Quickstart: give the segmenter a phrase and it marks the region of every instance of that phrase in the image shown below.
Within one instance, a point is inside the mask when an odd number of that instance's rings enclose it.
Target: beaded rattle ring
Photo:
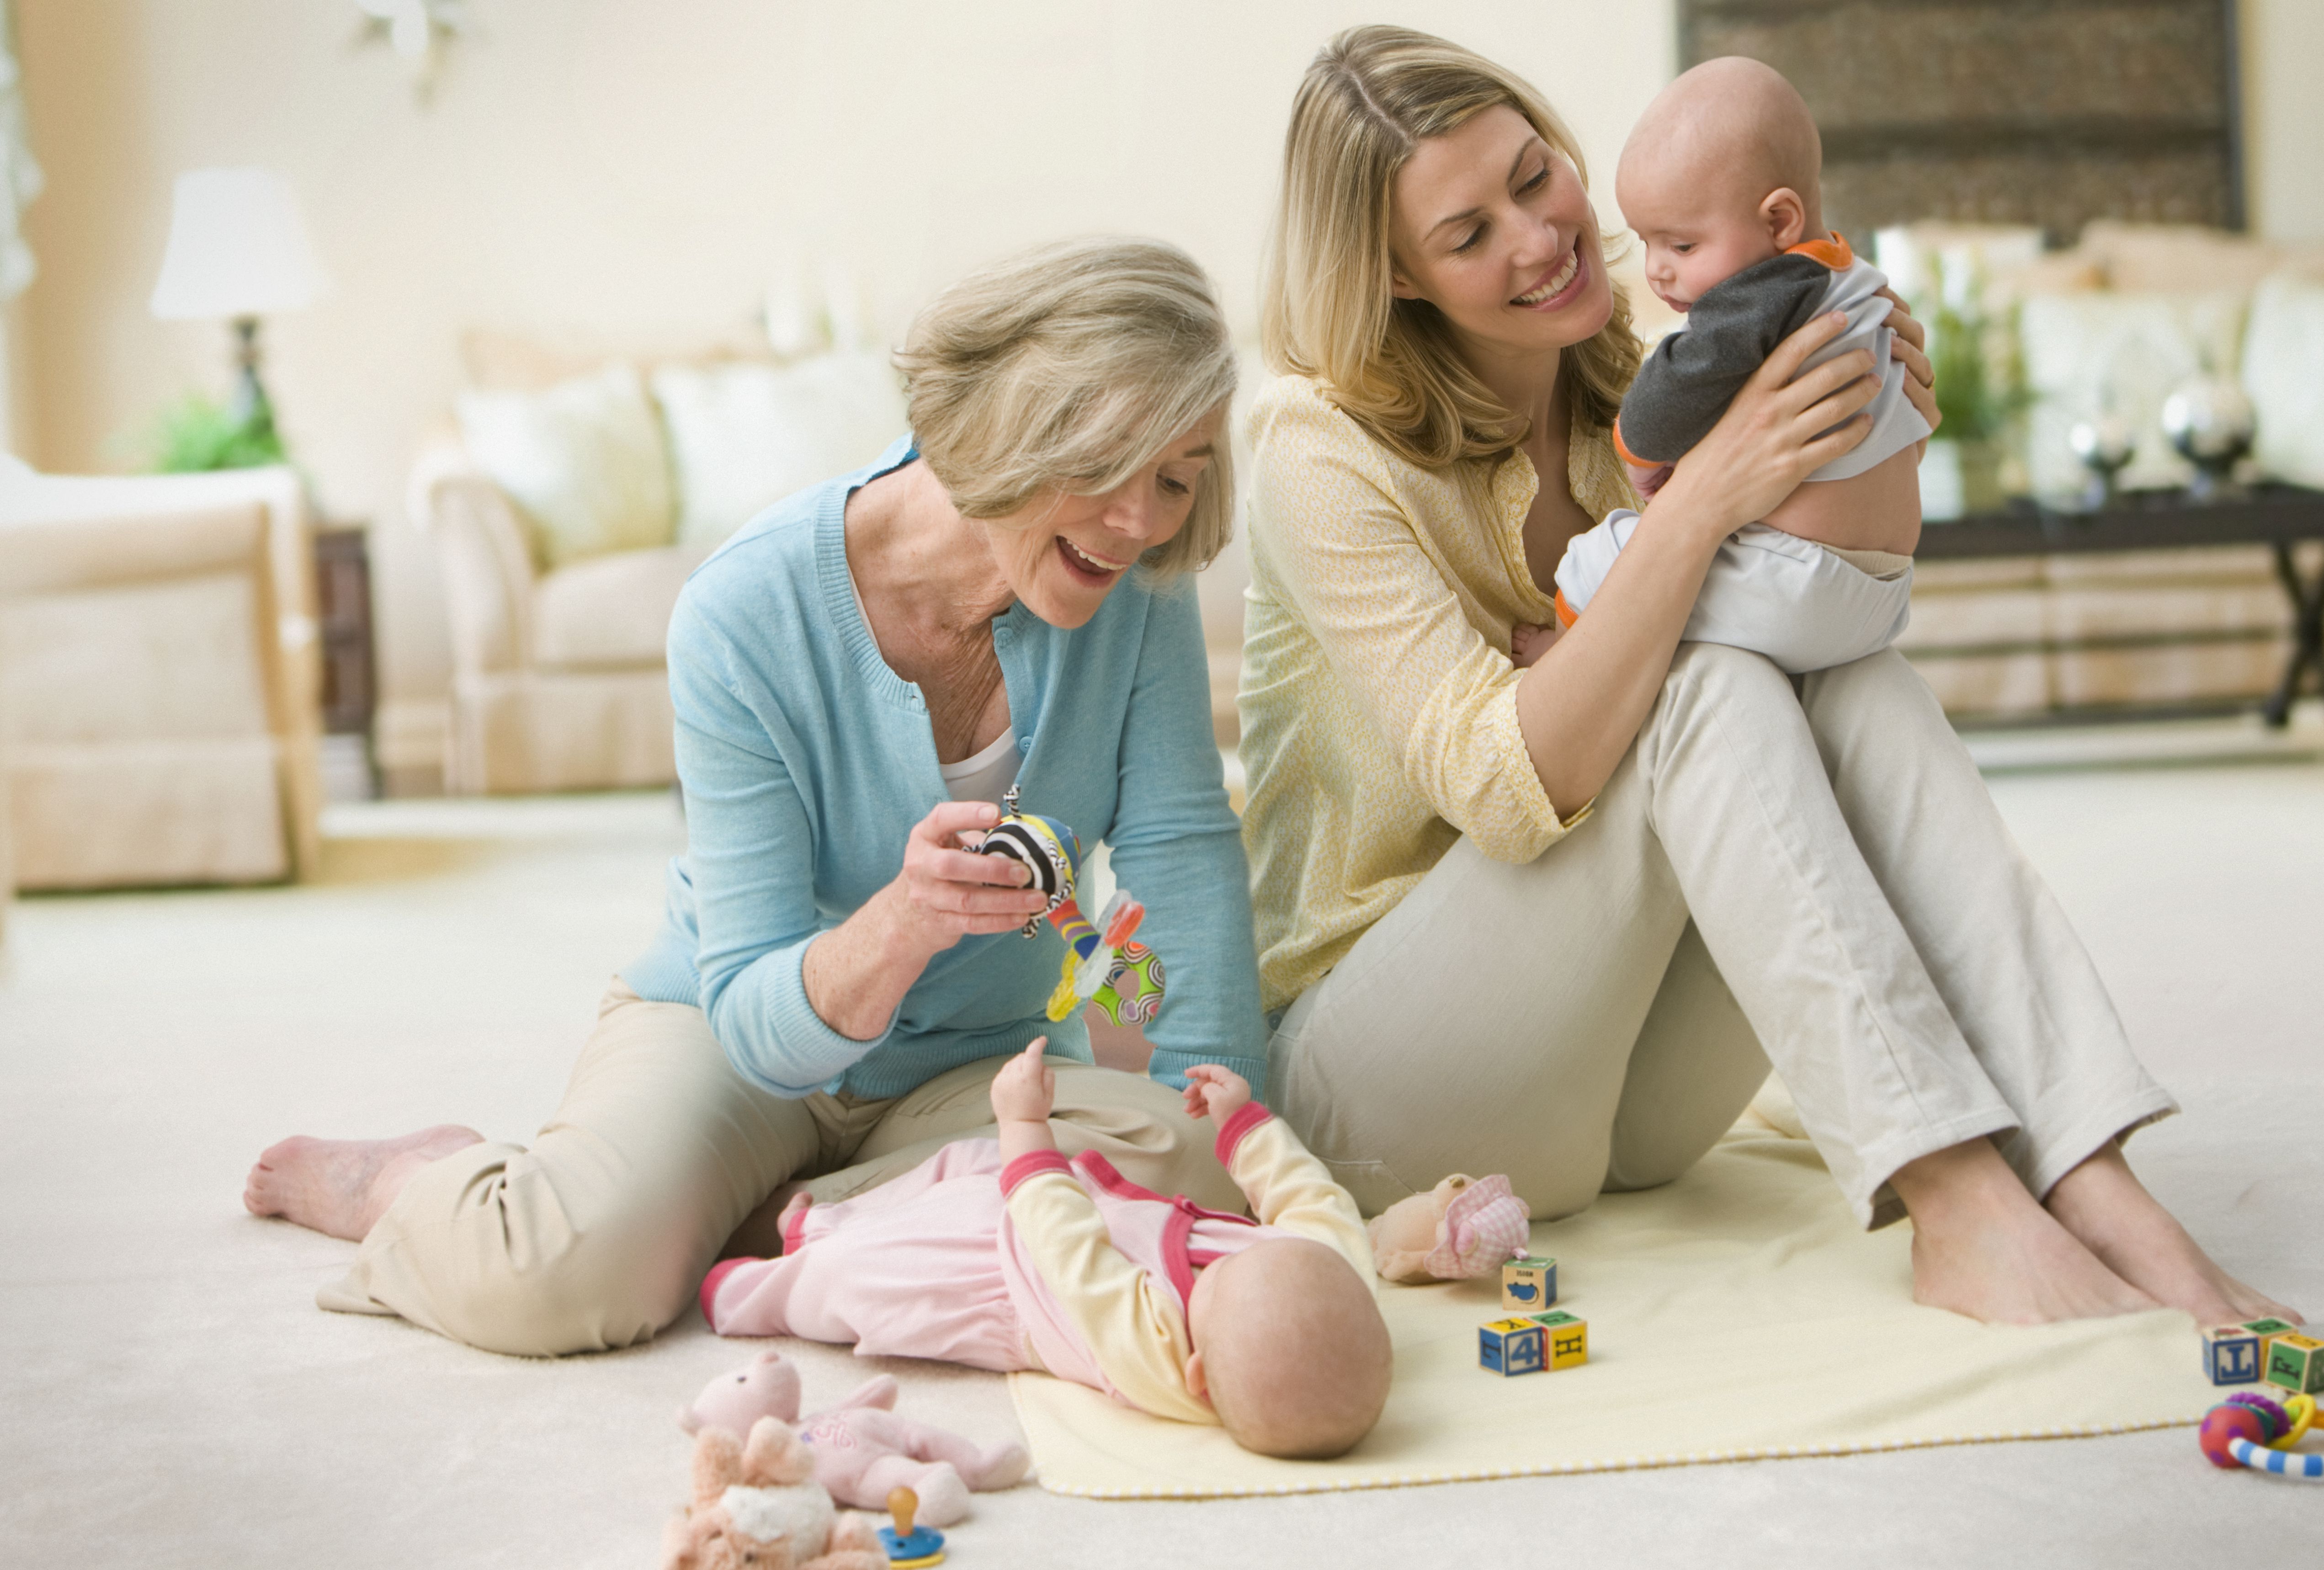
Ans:
[[[2205,1416],[2199,1431],[2199,1445],[2214,1465],[2231,1471],[2239,1467],[2310,1481],[2324,1481],[2324,1453],[2291,1453],[2291,1447],[2307,1433],[2315,1420],[2317,1407],[2313,1397],[2298,1393],[2281,1404],[2272,1397],[2254,1391],[2241,1391],[2214,1408]]]
[[[1047,900],[1045,913],[1028,919],[1020,931],[1028,938],[1038,936],[1044,915],[1065,940],[1067,950],[1061,979],[1047,1002],[1047,1018],[1062,1021],[1080,1002],[1093,1002],[1118,1026],[1149,1021],[1158,1011],[1166,984],[1162,965],[1152,950],[1131,940],[1144,917],[1146,908],[1125,891],[1117,891],[1093,923],[1074,900],[1083,851],[1076,834],[1059,820],[1019,812],[1018,788],[1012,784],[1001,802],[1004,816],[973,849],[979,854],[1001,855],[1028,868],[1028,885]]]

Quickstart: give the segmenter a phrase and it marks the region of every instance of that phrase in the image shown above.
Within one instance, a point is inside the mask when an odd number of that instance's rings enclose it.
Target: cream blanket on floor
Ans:
[[[1010,1386],[1045,1486],[1055,1492],[1103,1498],[1200,1497],[1319,1491],[1979,1441],[2090,1435],[2197,1421],[2212,1401],[2190,1319],[2176,1311],[2029,1328],[1986,1326],[1911,1301],[1909,1224],[1867,1235],[1856,1228],[1811,1144],[1741,1126],[1682,1180],[1649,1193],[1606,1196],[1582,1214],[1533,1227],[1534,1249],[1560,1260],[1560,1304],[1590,1322],[1588,1366],[1503,1379],[1477,1368],[1477,1326],[1500,1316],[1497,1281],[1380,1288],[1381,1303],[1396,1345],[1396,1380],[1382,1421],[1356,1452],[1333,1462],[1282,1462],[1244,1453],[1218,1428],[1170,1423],[1118,1407],[1093,1390],[1038,1374],[1011,1375]]]

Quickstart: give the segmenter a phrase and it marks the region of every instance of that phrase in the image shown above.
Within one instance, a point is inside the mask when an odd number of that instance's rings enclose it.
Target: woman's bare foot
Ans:
[[[439,1125],[394,1139],[373,1141],[324,1141],[298,1135],[265,1150],[248,1175],[243,1201],[255,1216],[277,1216],[337,1238],[361,1241],[416,1171],[441,1158],[482,1141],[479,1132],[458,1125]]]
[[[2267,1317],[2302,1323],[2301,1313],[2233,1279],[2217,1266],[2135,1178],[2118,1146],[2109,1143],[2055,1184],[2044,1204],[2059,1223],[2116,1274],[2165,1305],[2188,1311],[2203,1326]]]
[[[1989,1323],[2034,1324],[2116,1315],[2154,1308],[2157,1300],[2120,1277],[2037,1203],[1989,1142],[1981,1137],[1920,1159],[1895,1172],[1891,1180],[1911,1214],[1915,1229],[1913,1249],[1915,1300]]]

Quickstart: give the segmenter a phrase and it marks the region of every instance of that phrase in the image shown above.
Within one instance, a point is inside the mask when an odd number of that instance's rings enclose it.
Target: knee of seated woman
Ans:
[[[629,1228],[606,1228],[571,1236],[563,1245],[523,1258],[513,1250],[495,1250],[489,1262],[466,1261],[431,1284],[429,1306],[443,1333],[482,1349],[512,1355],[546,1356],[616,1349],[643,1343],[689,1308],[710,1261],[672,1245],[685,1229],[674,1224],[644,1237]]]

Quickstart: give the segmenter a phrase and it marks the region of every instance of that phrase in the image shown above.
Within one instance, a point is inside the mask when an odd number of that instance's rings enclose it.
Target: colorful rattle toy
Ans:
[[[2314,1397],[2297,1393],[2281,1404],[2270,1395],[2242,1390],[2207,1413],[2199,1431],[2200,1447],[2215,1466],[2230,1470],[2241,1467],[2312,1481],[2324,1480],[2324,1453],[2291,1454],[2290,1449],[2312,1426],[2317,1409]]]
[[[928,1528],[914,1528],[914,1520],[919,1498],[910,1488],[898,1487],[889,1493],[886,1502],[894,1525],[879,1528],[878,1535],[889,1558],[891,1570],[913,1570],[939,1564],[945,1558],[944,1534]]]
[[[1019,812],[1017,788],[1012,784],[1002,801],[1004,816],[975,848],[979,854],[1001,855],[1027,866],[1031,875],[1028,885],[1047,898],[1046,917],[1065,940],[1068,950],[1061,980],[1047,1002],[1047,1018],[1061,1021],[1082,1002],[1093,1002],[1117,1025],[1141,1025],[1156,1017],[1166,982],[1160,958],[1150,949],[1130,940],[1146,914],[1144,905],[1119,889],[1093,924],[1074,900],[1083,849],[1074,832],[1058,820]],[[1038,935],[1041,916],[1027,920],[1021,934],[1029,938]]]

